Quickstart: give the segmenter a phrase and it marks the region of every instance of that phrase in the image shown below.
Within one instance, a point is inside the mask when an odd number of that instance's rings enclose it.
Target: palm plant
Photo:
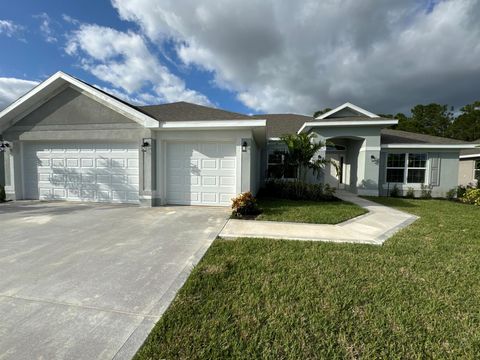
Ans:
[[[328,163],[332,163],[328,160],[320,157],[315,157],[320,150],[325,147],[325,143],[319,141],[318,143],[312,140],[317,136],[313,133],[308,134],[306,133],[299,134],[291,134],[282,136],[281,139],[286,145],[288,149],[288,153],[285,158],[285,166],[294,166],[297,170],[297,179],[304,182],[306,181],[308,170],[312,171],[314,175],[319,175],[321,169]]]

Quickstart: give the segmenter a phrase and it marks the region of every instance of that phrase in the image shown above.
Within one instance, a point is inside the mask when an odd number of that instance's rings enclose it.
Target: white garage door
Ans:
[[[228,143],[167,143],[167,202],[171,204],[198,205],[214,205],[229,206],[236,193],[236,148],[234,144]]]
[[[24,163],[25,197],[29,199],[86,201],[128,203],[138,203],[139,191],[139,156],[137,146],[133,144],[114,144],[36,143],[26,144],[24,146]]]

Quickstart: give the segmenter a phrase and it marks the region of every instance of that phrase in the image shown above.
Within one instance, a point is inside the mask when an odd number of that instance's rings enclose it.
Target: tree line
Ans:
[[[392,126],[393,129],[425,134],[429,135],[452,138],[465,141],[474,141],[480,139],[480,101],[476,101],[471,104],[463,106],[458,112],[454,112],[453,107],[434,103],[424,105],[420,104],[415,106],[411,109],[411,115],[407,115],[400,113],[395,115],[391,114],[379,114],[380,116],[388,118],[395,118],[399,120],[398,125]],[[331,109],[326,109],[315,112],[314,117],[326,112]]]

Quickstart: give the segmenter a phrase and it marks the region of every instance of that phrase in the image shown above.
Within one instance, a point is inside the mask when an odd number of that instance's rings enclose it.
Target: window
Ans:
[[[476,160],[475,162],[474,179],[475,179],[480,182],[480,160]]]
[[[423,153],[404,153],[402,154],[388,154],[387,159],[387,168],[386,181],[396,183],[417,183],[424,184],[426,179],[427,159],[427,154]]]
[[[286,157],[288,152],[285,145],[280,143],[276,143],[270,142],[268,145],[267,172],[267,178],[296,178],[296,167],[286,165],[285,163]]]
[[[427,154],[408,154],[408,170],[407,183],[425,183],[426,166],[427,158]]]
[[[405,154],[388,154],[387,161],[387,175],[386,180],[387,182],[402,183],[404,182],[405,166]]]

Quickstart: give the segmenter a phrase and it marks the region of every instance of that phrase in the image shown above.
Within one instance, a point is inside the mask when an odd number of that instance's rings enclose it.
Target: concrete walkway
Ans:
[[[345,191],[337,191],[336,196],[341,199],[358,205],[368,210],[368,213],[335,225],[264,221],[230,219],[219,236],[228,239],[244,237],[301,240],[369,244],[380,245],[396,232],[414,222],[418,217],[359,197]]]

